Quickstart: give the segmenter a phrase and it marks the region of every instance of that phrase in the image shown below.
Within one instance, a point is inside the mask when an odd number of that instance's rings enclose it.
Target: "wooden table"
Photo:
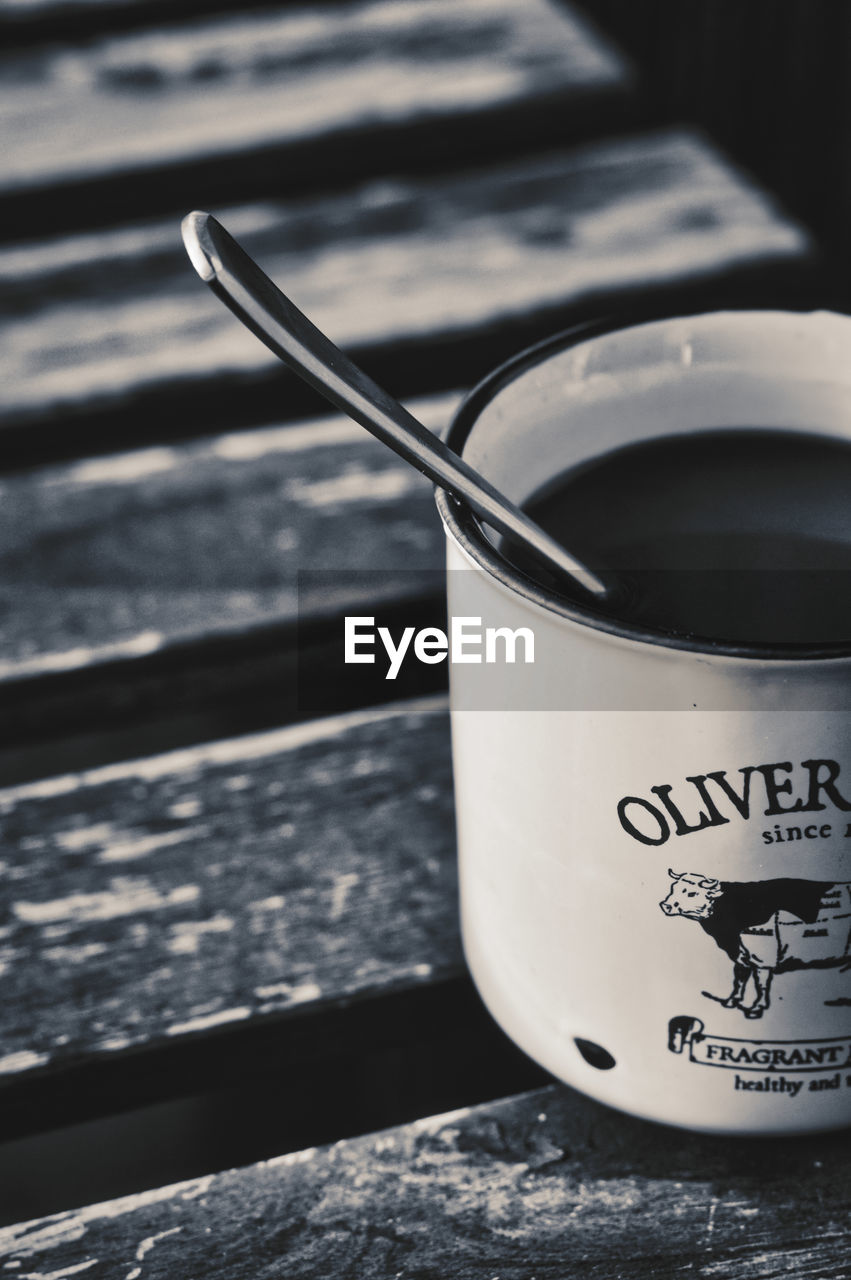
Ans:
[[[812,239],[703,135],[650,113],[640,74],[580,15],[546,0],[389,0],[241,10],[221,0],[185,0],[178,16],[157,0],[7,0],[0,10],[8,50],[0,67],[2,336],[0,618],[3,1008],[0,1012],[0,1214],[0,1249],[8,1276],[482,1276],[847,1276],[849,1165],[843,1136],[765,1143],[689,1136],[618,1115],[548,1081],[491,1023],[468,979],[458,938],[451,775],[443,668],[424,668],[393,687],[359,684],[331,663],[343,613],[432,618],[441,612],[441,535],[428,484],[288,376],[198,284],[178,242],[178,218],[191,207],[212,207],[317,321],[440,431],[466,388],[507,354],[582,317],[652,296],[674,308],[819,295]]]

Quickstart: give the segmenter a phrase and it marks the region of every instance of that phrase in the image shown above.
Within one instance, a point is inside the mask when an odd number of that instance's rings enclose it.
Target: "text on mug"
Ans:
[[[767,801],[761,812],[768,816],[824,811],[829,803],[840,811],[851,812],[851,802],[838,789],[837,780],[841,771],[839,762],[829,759],[810,759],[800,763],[805,776],[783,777],[795,773],[796,767],[790,761],[746,766],[736,771],[742,776],[736,786],[725,770],[687,777],[683,780],[693,790],[678,793],[676,802],[672,796],[673,786],[668,784],[653,786],[649,790],[658,799],[654,803],[641,796],[625,796],[618,802],[617,811],[620,824],[629,835],[643,844],[657,846],[666,842],[671,834],[681,836],[729,823],[732,815],[748,819],[757,797],[752,794],[752,781],[757,776],[760,781],[759,805]],[[830,838],[830,824],[787,827],[784,832],[776,823],[774,829],[760,834],[766,844],[799,839]],[[851,834],[850,823],[846,835]]]

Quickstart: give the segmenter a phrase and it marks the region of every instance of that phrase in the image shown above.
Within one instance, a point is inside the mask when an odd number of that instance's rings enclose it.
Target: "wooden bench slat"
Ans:
[[[688,288],[718,277],[762,268],[774,278],[808,260],[808,238],[706,143],[684,132],[670,132],[610,141],[465,176],[367,185],[348,194],[233,210],[222,217],[317,323],[377,371],[399,378],[400,358],[406,358],[410,392],[428,381],[428,391],[463,384],[512,349],[567,321],[595,298],[599,306],[643,288]],[[304,412],[299,386],[200,284],[185,259],[175,221],[0,252],[0,281],[8,286],[7,317],[1,328],[0,370],[5,390],[0,423],[7,437],[7,458],[23,447],[34,458],[52,450],[87,447],[94,432],[100,444],[205,433],[229,421],[270,421]]]
[[[575,109],[590,133],[597,99],[603,112],[624,95],[630,78],[619,55],[579,17],[547,0],[424,0],[401,6],[393,0],[356,0],[352,3],[232,14],[16,55],[0,65],[0,116],[5,136],[0,201],[6,236],[55,225],[96,225],[108,219],[219,199],[239,188],[247,195],[303,190],[310,184],[378,167],[421,147],[450,156],[477,147],[505,149],[521,120],[552,138]]]
[[[299,613],[298,572],[306,570],[336,570],[342,575],[337,605],[346,600],[366,605],[376,583],[359,586],[355,570],[384,571],[401,595],[417,587],[417,571],[443,568],[443,537],[429,482],[347,418],[335,417],[316,422],[228,435],[172,448],[163,447],[9,475],[0,484],[0,681],[90,668],[94,664],[153,653],[179,641],[243,632],[271,622],[294,624]],[[412,410],[437,431],[446,426],[458,395],[411,403]],[[311,606],[307,597],[301,599],[302,617]]]
[[[164,720],[145,750],[157,750],[185,738],[175,721],[214,712],[221,720],[188,731],[189,739],[275,724],[391,696],[397,698],[445,687],[445,669],[412,667],[391,687],[380,674],[365,687],[362,667],[335,671],[322,647],[340,642],[342,613],[369,614],[405,607],[405,625],[442,624],[444,541],[430,483],[347,418],[337,417],[11,474],[0,479],[0,697],[3,708],[5,753],[0,754],[0,784],[44,771],[45,761],[27,767],[16,745],[57,735],[123,733],[125,725]],[[411,403],[420,418],[439,431],[460,399],[454,395]],[[140,750],[129,732],[121,754]]]
[[[49,1073],[142,1048],[166,1049],[213,1030],[302,1015],[377,993],[435,983],[463,972],[456,922],[453,816],[447,719],[442,698],[348,715],[0,791],[3,920],[0,954],[4,967],[4,998],[0,1022],[0,1087],[32,1072]]]
[[[180,1274],[210,1277],[287,1274],[307,1278],[464,1275],[513,1280],[564,1274],[637,1280],[688,1272],[724,1280],[794,1275],[844,1280],[851,1237],[847,1200],[849,1158],[843,1134],[773,1143],[691,1135],[620,1116],[555,1086],[508,1100],[438,1117],[322,1149],[302,1151],[241,1170],[206,1177],[0,1230],[0,1252],[24,1274],[100,1277]]]

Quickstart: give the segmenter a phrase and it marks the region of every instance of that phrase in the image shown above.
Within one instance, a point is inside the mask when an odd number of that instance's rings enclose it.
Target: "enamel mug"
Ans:
[[[851,1124],[851,644],[776,647],[678,639],[600,614],[537,586],[512,567],[467,512],[442,492],[437,499],[447,536],[449,616],[534,636],[534,660],[496,666],[465,659],[450,665],[463,941],[473,979],[495,1019],[525,1051],[562,1081],[605,1103],[642,1117],[699,1130],[759,1134],[819,1131]],[[851,433],[851,319],[823,312],[740,311],[671,318],[623,327],[600,325],[565,334],[514,359],[479,386],[459,410],[448,435],[450,445],[519,504],[567,469],[634,441],[746,424],[839,436]]]

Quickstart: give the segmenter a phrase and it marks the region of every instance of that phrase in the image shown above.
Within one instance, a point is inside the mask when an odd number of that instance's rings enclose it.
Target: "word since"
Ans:
[[[809,840],[818,838],[823,839],[829,839],[832,834],[832,826],[829,822],[821,825],[811,824],[803,828],[795,826],[785,827],[785,835],[777,823],[771,831],[764,831],[760,834],[765,844],[790,842],[804,838]],[[851,824],[847,824],[845,836],[851,838]]]
[[[397,642],[387,627],[374,628],[374,617],[360,616],[346,616],[344,620],[344,663],[349,664],[372,664],[376,662],[375,648],[377,635],[387,655],[388,663],[385,679],[395,680],[412,645],[414,658],[424,664],[436,664],[448,659],[451,664],[516,663],[519,647],[525,664],[534,663],[534,633],[530,628],[486,627],[483,632],[481,617],[451,617],[449,634],[436,627],[426,627],[416,631],[414,627],[405,627]]]
[[[735,815],[748,820],[753,809],[767,816],[821,812],[829,805],[842,812],[851,812],[850,792],[840,792],[837,782],[841,772],[840,763],[830,759],[809,759],[797,766],[788,761],[746,766],[737,770],[738,778],[732,777],[724,770],[685,778],[675,801],[671,784],[650,787],[655,803],[639,796],[624,796],[616,807],[620,824],[631,837],[643,844],[655,846],[665,843],[672,833],[677,837],[727,824]],[[800,839],[803,832],[807,839],[830,838],[830,825],[817,823],[786,828],[786,840]],[[773,832],[762,832],[765,844],[784,842],[780,827],[776,825]]]

